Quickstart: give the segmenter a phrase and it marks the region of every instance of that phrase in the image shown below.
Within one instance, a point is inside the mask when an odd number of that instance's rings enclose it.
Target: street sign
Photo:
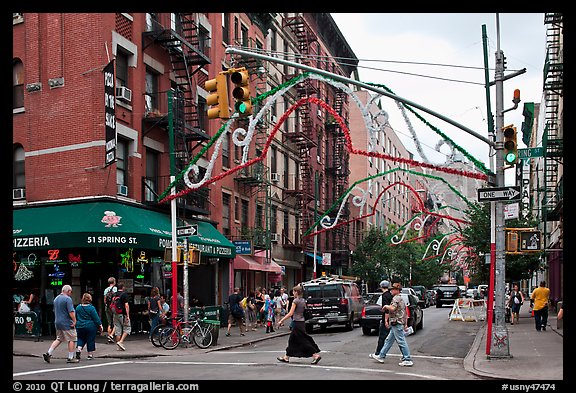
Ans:
[[[190,236],[194,236],[198,234],[198,226],[196,225],[186,225],[188,226],[183,226],[177,227],[176,232],[177,237],[183,236],[181,237]]]
[[[532,148],[518,149],[518,158],[521,159],[528,159],[538,157],[543,157],[544,155],[544,148],[542,147],[534,147],[536,148]]]
[[[519,186],[509,186],[507,187],[502,187],[486,188],[478,189],[478,202],[486,202],[506,200],[519,200],[521,195]]]

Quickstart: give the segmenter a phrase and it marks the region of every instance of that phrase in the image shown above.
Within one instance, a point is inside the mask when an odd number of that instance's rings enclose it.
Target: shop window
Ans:
[[[121,186],[127,186],[128,174],[128,141],[122,138],[118,138],[117,145],[117,162],[116,160],[117,168],[117,185]]]
[[[25,153],[23,147],[20,145],[15,145],[13,152],[13,179],[14,199],[18,199],[22,198],[25,194]]]

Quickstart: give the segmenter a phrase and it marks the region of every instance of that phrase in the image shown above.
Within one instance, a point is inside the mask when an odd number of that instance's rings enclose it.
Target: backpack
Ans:
[[[110,304],[110,309],[111,309],[113,313],[119,314],[123,314],[123,310],[122,306],[120,302],[120,295],[119,295],[116,293],[114,293],[114,295]]]
[[[233,303],[230,307],[230,311],[233,316],[237,318],[245,317],[244,316],[244,312],[242,308],[239,303]]]
[[[115,294],[117,292],[113,290],[116,287],[111,287],[106,294],[105,298],[105,302],[106,308],[110,308]]]

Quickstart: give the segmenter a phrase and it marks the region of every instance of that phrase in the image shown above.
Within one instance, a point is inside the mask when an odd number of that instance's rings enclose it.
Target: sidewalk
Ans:
[[[563,380],[563,330],[556,329],[557,323],[556,314],[550,313],[546,332],[536,332],[533,318],[528,315],[527,308],[523,307],[519,324],[507,325],[511,358],[502,359],[488,359],[486,353],[486,324],[482,325],[464,362],[464,368],[469,372],[486,378],[518,380]],[[120,351],[115,344],[107,344],[104,337],[98,337],[96,357],[123,359],[162,356],[184,355],[192,351],[210,352],[243,346],[276,337],[289,335],[289,328],[285,326],[272,333],[265,333],[265,328],[260,328],[256,331],[248,331],[241,337],[237,327],[232,328],[230,337],[225,337],[226,327],[219,329],[217,344],[207,349],[199,349],[192,344],[187,348],[180,347],[170,351],[152,346],[146,334],[132,335],[125,341],[126,351]],[[24,356],[35,357],[42,361],[42,355],[53,341],[54,337],[42,337],[40,342],[33,338],[14,338],[13,343],[13,356]],[[53,355],[53,361],[62,362],[68,354],[63,343]],[[449,323],[468,323],[466,322],[452,321]],[[84,350],[83,357],[87,356]]]
[[[469,352],[464,361],[464,368],[468,371],[479,376],[499,379],[522,380],[563,380],[563,329],[557,329],[557,320],[555,312],[549,314],[547,330],[539,332],[535,329],[534,318],[529,315],[527,307],[522,307],[520,314],[520,323],[512,325],[508,323],[506,325],[509,337],[510,358],[489,358],[486,354],[486,340],[487,324],[483,325],[479,331]]]

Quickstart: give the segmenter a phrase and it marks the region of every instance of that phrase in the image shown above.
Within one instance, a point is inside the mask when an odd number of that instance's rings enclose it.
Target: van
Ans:
[[[305,320],[307,333],[313,332],[314,325],[318,325],[322,330],[331,325],[344,325],[347,330],[352,330],[355,324],[359,324],[364,303],[359,287],[354,281],[331,277],[322,277],[317,279],[312,280],[302,283],[303,291],[303,297],[306,301]]]

